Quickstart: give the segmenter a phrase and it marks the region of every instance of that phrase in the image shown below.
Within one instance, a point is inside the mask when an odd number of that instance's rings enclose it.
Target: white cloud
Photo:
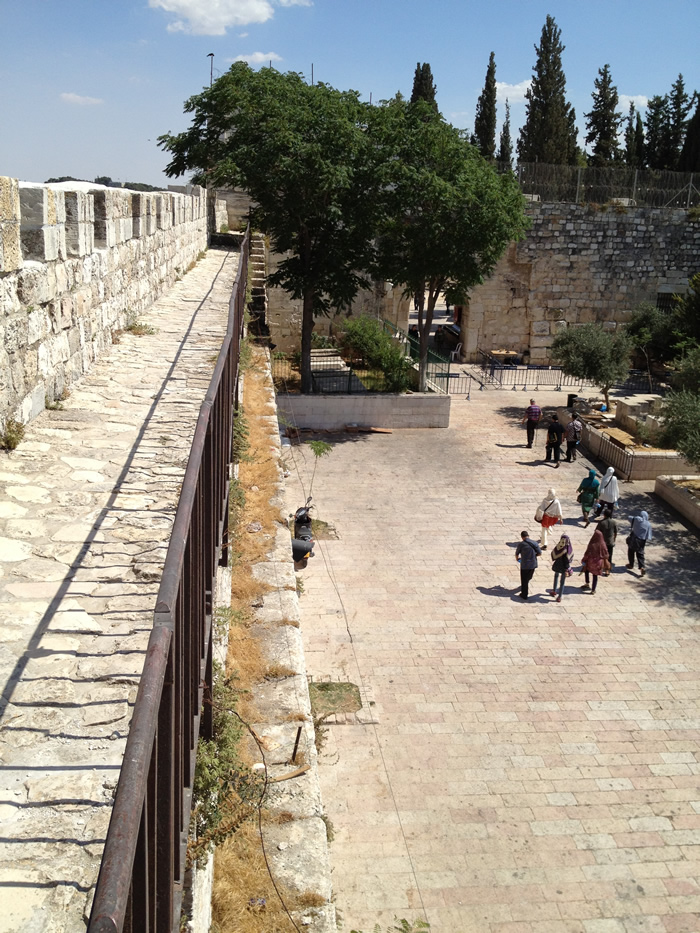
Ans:
[[[235,62],[242,61],[247,63],[250,65],[256,65],[269,63],[271,61],[276,61],[278,62],[284,60],[277,53],[271,52],[266,53],[260,52],[256,52],[248,55],[241,55],[229,60]]]
[[[102,99],[79,95],[74,93],[66,92],[68,93],[61,93],[60,97],[64,102],[81,106],[96,105],[102,104],[104,102]]]
[[[200,35],[224,35],[229,27],[243,26],[253,23],[263,23],[273,17],[275,7],[306,6],[311,5],[311,0],[149,0],[149,7],[161,9],[175,17],[167,26],[168,32],[184,32]]]
[[[507,99],[511,105],[524,102],[526,93],[531,83],[531,79],[527,79],[517,84],[510,84],[503,82],[496,82],[496,92],[498,101],[503,102]]]
[[[644,95],[631,95],[619,94],[619,107],[625,116],[628,112],[630,103],[634,103],[636,110],[638,111],[646,108],[648,104],[648,98]]]
[[[249,34],[248,32],[241,32],[243,33],[239,33],[238,36],[240,38],[246,38],[250,35]]]

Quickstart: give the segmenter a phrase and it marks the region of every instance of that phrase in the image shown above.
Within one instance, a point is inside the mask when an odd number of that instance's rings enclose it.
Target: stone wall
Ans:
[[[278,396],[277,401],[278,410],[288,422],[302,428],[322,430],[343,430],[347,424],[355,424],[361,427],[406,428],[449,428],[451,399],[449,395],[430,393],[413,393],[404,395],[363,393],[350,395],[294,395]]]
[[[687,210],[648,208],[603,207],[561,203],[541,203],[527,206],[532,225],[524,241],[511,244],[490,279],[474,289],[462,314],[462,338],[466,359],[475,360],[477,347],[486,350],[505,348],[528,354],[532,363],[548,363],[550,346],[557,330],[569,324],[600,322],[605,328],[614,329],[643,301],[656,302],[658,293],[685,292],[689,277],[700,270],[700,221],[691,219]]]
[[[68,184],[49,186],[22,183],[12,178],[0,177],[0,431],[9,417],[26,423],[65,391],[112,341],[115,333],[141,314],[196,261],[198,254],[207,248],[207,205],[205,189],[192,188],[189,195],[171,192],[145,193],[83,185],[75,191]]]

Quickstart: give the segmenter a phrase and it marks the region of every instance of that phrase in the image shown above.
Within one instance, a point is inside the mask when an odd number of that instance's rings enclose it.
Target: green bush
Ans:
[[[381,371],[384,376],[385,390],[391,392],[401,392],[406,390],[410,384],[411,364],[406,358],[403,348],[395,343],[391,336],[384,331],[380,322],[372,317],[363,316],[345,321],[341,344],[367,369]]]
[[[663,440],[664,445],[676,449],[690,462],[700,468],[700,395],[693,392],[681,391],[671,393],[664,402],[663,410],[664,420]]]

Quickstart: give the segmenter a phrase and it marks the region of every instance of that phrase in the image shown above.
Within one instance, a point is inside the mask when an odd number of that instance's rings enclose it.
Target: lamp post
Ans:
[[[210,87],[212,86],[213,82],[213,63],[214,53],[208,53],[207,57],[211,58],[210,59]]]

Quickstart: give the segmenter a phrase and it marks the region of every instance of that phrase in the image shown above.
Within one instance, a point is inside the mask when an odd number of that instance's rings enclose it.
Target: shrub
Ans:
[[[386,390],[392,392],[405,391],[408,386],[412,367],[410,361],[406,360],[403,348],[396,344],[390,335],[385,333],[380,322],[372,317],[362,316],[345,321],[342,337],[342,344],[368,369],[381,371],[384,375]]]

